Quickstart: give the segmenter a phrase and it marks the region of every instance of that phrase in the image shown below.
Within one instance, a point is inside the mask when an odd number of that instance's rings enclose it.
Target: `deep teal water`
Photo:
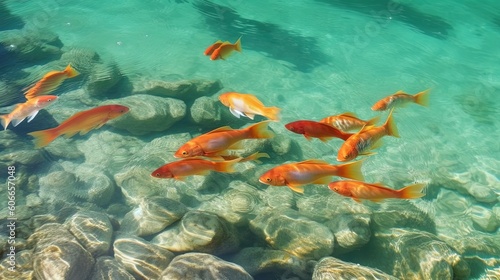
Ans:
[[[487,203],[475,201],[470,194],[456,191],[470,206],[479,205],[488,209],[498,208],[500,199],[500,47],[500,3],[496,1],[404,1],[392,2],[382,1],[304,0],[282,1],[190,1],[130,0],[117,2],[88,0],[83,2],[61,0],[37,1],[2,1],[14,17],[0,20],[7,29],[20,28],[23,20],[30,28],[46,28],[56,33],[65,46],[75,46],[95,50],[103,58],[115,61],[125,76],[168,80],[197,79],[222,80],[224,90],[253,93],[267,104],[272,104],[282,109],[282,121],[270,126],[275,127],[299,119],[320,119],[329,115],[351,111],[366,119],[377,116],[370,108],[374,102],[399,90],[414,93],[431,88],[430,107],[411,105],[396,112],[395,117],[401,138],[387,139],[377,155],[366,161],[363,171],[367,180],[395,185],[416,182],[431,183],[426,198],[416,202],[416,206],[433,214],[439,236],[459,238],[479,229],[470,221],[470,211],[443,207],[437,202],[447,194],[433,183],[437,178],[460,181],[463,185],[480,184],[496,195],[498,201]],[[205,48],[218,39],[233,41],[242,36],[243,52],[235,54],[226,61],[211,61],[202,55]],[[27,65],[7,58],[8,46],[0,46],[0,78],[12,78]],[[318,151],[318,157],[334,162],[339,143],[334,141],[325,144],[313,142],[328,147]],[[78,83],[63,86],[59,93],[78,89]],[[32,67],[41,73],[46,70],[40,64]],[[290,135],[295,141],[305,141],[300,135]],[[498,225],[496,230],[484,234],[499,235]],[[49,108],[48,112],[57,117],[58,112]],[[0,112],[8,113],[10,107],[3,107]]]

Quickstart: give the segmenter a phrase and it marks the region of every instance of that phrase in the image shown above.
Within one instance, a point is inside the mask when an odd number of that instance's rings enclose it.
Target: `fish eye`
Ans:
[[[187,151],[183,151],[182,154],[183,155],[187,155],[188,154]]]
[[[160,173],[156,173],[155,175],[156,177],[160,177],[162,175]]]
[[[270,178],[266,178],[267,183],[268,182],[271,182],[273,180]]]

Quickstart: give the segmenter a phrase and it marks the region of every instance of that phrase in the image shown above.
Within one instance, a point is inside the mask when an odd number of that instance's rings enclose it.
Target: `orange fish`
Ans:
[[[250,94],[245,94],[233,92],[227,92],[219,96],[219,99],[223,105],[229,107],[231,113],[238,118],[241,116],[246,116],[253,120],[255,115],[260,115],[272,120],[279,120],[278,116],[280,109],[276,107],[265,107],[261,101],[257,99],[254,95]]]
[[[185,176],[198,175],[207,175],[211,171],[230,173],[235,172],[234,165],[239,162],[242,158],[238,158],[228,161],[211,161],[206,159],[196,158],[191,158],[187,159],[182,159],[178,161],[169,163],[162,166],[157,169],[151,173],[151,176],[158,178],[173,178],[177,180],[183,180]]]
[[[425,90],[414,95],[412,95],[405,93],[401,90],[392,95],[386,97],[378,101],[373,105],[371,109],[375,111],[382,111],[390,109],[396,107],[402,107],[410,103],[415,103],[424,106],[428,106],[429,100],[429,95],[430,89]]]
[[[120,105],[103,105],[92,109],[76,113],[55,128],[27,133],[35,138],[35,147],[40,148],[46,146],[56,138],[61,135],[64,135],[68,139],[79,132],[82,136],[91,130],[100,128],[102,126],[108,121],[118,117],[128,112],[130,108]]]
[[[355,162],[339,165],[333,165],[321,160],[307,160],[301,162],[286,164],[275,167],[263,174],[259,179],[260,182],[268,185],[277,186],[288,186],[294,191],[300,193],[304,193],[303,185],[310,184],[328,184],[331,180],[331,176],[337,176],[359,180],[363,180],[363,176],[361,170],[362,161]]]
[[[224,42],[220,40],[217,40],[214,44],[210,45],[204,52],[204,55],[210,55],[218,48],[224,43],[229,43],[228,41]]]
[[[268,129],[269,121],[263,121],[243,129],[232,129],[228,126],[222,127],[201,135],[190,140],[178,149],[174,155],[177,158],[185,158],[197,156],[205,156],[210,157],[223,155],[227,149],[232,150],[241,148],[237,142],[246,139],[257,139],[270,138],[274,136],[274,133]]]
[[[399,136],[397,129],[392,117],[392,110],[385,123],[381,126],[376,127],[372,126],[365,126],[362,130],[355,134],[344,142],[340,148],[338,152],[337,160],[342,162],[347,161],[354,159],[359,155],[369,155],[374,154],[368,151],[374,149],[381,145],[381,138],[387,135],[396,137],[400,137]]]
[[[25,93],[25,96],[28,100],[37,96],[44,95],[48,94],[57,88],[65,79],[74,77],[80,74],[74,68],[69,65],[62,71],[51,71],[49,72],[31,88]]]
[[[413,199],[422,197],[426,194],[422,192],[426,184],[416,184],[405,187],[399,190],[395,190],[386,187],[379,183],[372,184],[358,181],[335,181],[328,184],[329,188],[339,194],[344,196],[353,198],[355,201],[360,202],[360,199],[365,199],[378,202],[384,199],[392,198],[405,199]]]
[[[311,138],[318,138],[322,141],[325,142],[335,137],[341,139],[346,140],[354,134],[344,132],[328,124],[324,123],[307,120],[301,120],[293,122],[284,125],[287,129],[295,133],[304,135],[305,139],[311,140]]]
[[[319,121],[322,123],[325,123],[343,131],[358,130],[364,126],[368,126],[373,125],[379,120],[379,116],[373,118],[367,121],[362,120],[358,118],[355,114],[350,112],[346,112],[338,115],[329,116]]]
[[[242,52],[241,45],[241,36],[236,42],[235,44],[231,44],[230,42],[225,42],[221,44],[218,48],[213,51],[210,57],[211,60],[223,59],[223,60],[227,59],[234,51]]]
[[[10,114],[0,116],[2,125],[6,131],[8,125],[12,122],[14,127],[20,123],[26,118],[28,118],[27,122],[30,122],[37,114],[40,110],[48,106],[54,102],[58,97],[53,95],[43,95],[45,96],[40,96],[30,99],[24,103],[18,104]]]

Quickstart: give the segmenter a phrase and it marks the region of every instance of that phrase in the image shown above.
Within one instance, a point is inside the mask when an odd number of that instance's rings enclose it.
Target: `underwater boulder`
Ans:
[[[137,279],[158,279],[163,270],[167,267],[174,257],[173,253],[159,246],[137,237],[118,237],[113,244],[115,258],[125,267],[127,271]]]
[[[46,29],[41,29],[27,28],[26,25],[24,29],[19,29],[0,31],[0,45],[7,46],[10,53],[12,53],[18,59],[25,62],[35,62],[51,60],[51,59],[56,58],[62,54],[61,48],[63,44],[62,43],[56,34]]]
[[[282,209],[287,209],[295,207],[296,203],[293,191],[292,191],[287,187],[279,187],[267,186],[263,191],[262,198],[265,205],[271,208]]]
[[[403,228],[411,228],[426,231],[432,233],[436,233],[436,225],[434,220],[430,217],[428,213],[421,209],[416,207],[411,201],[405,200],[389,200],[384,203],[376,210],[374,210],[372,218],[374,229]]]
[[[167,268],[162,273],[159,279],[164,280],[174,280],[195,279],[212,280],[227,279],[250,280],[254,278],[240,266],[236,264],[225,261],[215,256],[204,253],[187,253],[175,257]]]
[[[153,238],[152,243],[174,252],[184,252],[195,251],[214,254],[221,254],[230,253],[238,250],[239,246],[239,240],[235,229],[232,225],[222,218],[215,214],[194,210],[185,214],[179,223],[175,224]]]
[[[312,276],[312,280],[332,280],[336,279],[340,280],[345,279],[369,279],[392,280],[397,280],[398,278],[394,277],[383,272],[377,269],[372,268],[353,263],[345,262],[335,258],[331,257],[325,257],[319,261],[316,265]]]
[[[233,225],[240,226],[245,224],[259,212],[262,207],[262,192],[253,186],[241,181],[232,181],[229,185],[229,187],[225,189],[218,195],[207,201],[202,203],[197,209],[203,211],[215,213]]]
[[[101,62],[93,65],[92,72],[88,76],[88,80],[86,80],[85,91],[92,97],[101,99],[105,98],[109,98],[111,96],[117,96],[121,95],[117,92],[112,91],[113,87],[117,86],[120,81],[122,80],[123,76],[117,64],[113,62]]]
[[[500,220],[498,220],[494,212],[491,210],[482,206],[474,205],[469,210],[470,216],[473,223],[478,229],[484,232],[489,232],[493,233],[497,230],[500,225]]]
[[[33,262],[33,250],[20,250],[16,252],[15,259],[15,270],[10,270],[11,263],[8,257],[2,260],[0,264],[0,279],[34,279]],[[16,244],[16,251],[18,248]]]
[[[144,94],[162,97],[168,97],[178,99],[187,102],[192,101],[202,96],[210,96],[222,89],[222,85],[220,81],[196,80],[168,81],[141,79],[132,80],[133,88],[133,94]]]
[[[213,126],[221,122],[222,118],[222,113],[221,115],[222,110],[219,105],[217,99],[209,97],[204,96],[196,99],[189,109],[189,119],[192,123],[203,126],[209,126],[207,127]]]
[[[332,254],[334,249],[334,236],[330,230],[325,226],[300,215],[298,212],[290,209],[283,210],[272,209],[262,213],[250,222],[250,230],[273,248],[285,251],[295,256],[313,259],[318,259]]]
[[[67,225],[68,229],[86,249],[89,252],[95,257],[107,255],[111,245],[113,232],[113,228],[109,218],[106,214],[94,211],[79,211],[71,217],[66,220],[65,225]]]
[[[399,278],[410,279],[467,279],[470,273],[470,269],[468,264],[463,257],[436,236],[428,232],[412,229],[401,229],[393,228],[380,232],[374,232],[368,250],[364,250],[365,257],[377,267]]]
[[[331,191],[325,186],[319,186],[316,191],[320,193],[298,197],[296,202],[299,213],[315,221],[323,223],[329,221],[334,220],[341,215],[360,215],[364,217],[371,215],[372,210],[363,204],[354,202],[352,199],[339,196]]]
[[[120,231],[139,236],[145,236],[155,234],[161,231],[173,223],[181,219],[182,217],[188,210],[186,206],[178,201],[158,196],[144,198],[139,205],[126,214],[121,223]]]
[[[58,279],[66,279],[85,280],[90,273],[94,264],[94,260],[92,256],[77,240],[73,235],[60,224],[52,223],[54,224],[46,224],[36,230],[28,239],[28,244],[32,244],[33,248],[33,268],[36,279],[45,279],[49,280]]]
[[[100,105],[113,104],[118,104],[129,107],[130,111],[126,114],[116,119],[109,123],[112,126],[121,129],[126,130],[134,135],[142,135],[154,132],[164,131],[183,118],[186,114],[186,104],[181,100],[170,98],[165,98],[142,94],[140,94],[107,101]]]
[[[103,256],[98,258],[97,258],[91,275],[89,280],[106,280],[110,279],[131,280],[136,280],[130,273],[129,274],[122,264],[113,258],[108,256]]]
[[[248,247],[244,248],[234,255],[229,257],[228,261],[239,265],[244,268],[247,272],[253,276],[264,273],[269,273],[278,272],[281,274],[285,274],[282,272],[290,272],[296,274],[304,274],[307,269],[307,262],[304,260],[284,251],[258,247]]]
[[[370,215],[364,214],[342,214],[336,216],[331,220],[326,222],[325,224],[333,233],[335,237],[336,245],[334,250],[336,255],[339,255],[362,247],[370,241],[371,233],[370,224],[371,220]]]

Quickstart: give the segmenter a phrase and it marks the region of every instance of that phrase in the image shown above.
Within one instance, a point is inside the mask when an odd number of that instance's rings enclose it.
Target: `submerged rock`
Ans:
[[[227,189],[226,189],[219,195],[208,201],[203,203],[198,209],[199,210],[215,213],[229,222],[238,226],[245,224],[251,218],[255,217],[262,207],[262,191],[242,181],[232,181]]]
[[[410,229],[394,229],[384,231],[375,233],[366,256],[371,262],[375,262],[377,266],[386,271],[399,278],[410,279],[467,279],[470,273],[470,268],[466,261],[453,249],[434,235],[430,233],[422,231]]]
[[[236,264],[225,261],[215,256],[202,253],[185,253],[187,254],[180,255],[174,258],[168,268],[164,270],[161,276],[160,280],[174,280],[195,279],[212,280],[227,279],[250,280],[254,278],[243,269],[243,268]]]
[[[116,63],[112,62],[104,62],[102,63],[97,63],[93,65],[92,70],[85,85],[85,89],[88,94],[93,97],[98,98],[105,98],[113,95],[115,96],[120,95],[109,91],[120,82],[123,76]]]
[[[182,217],[187,211],[187,207],[183,204],[174,200],[157,196],[145,199],[135,208],[126,214],[121,224],[121,231],[140,236],[145,236],[157,233],[161,231],[168,226],[182,218]]]
[[[92,255],[77,241],[75,237],[60,224],[46,224],[36,230],[36,232],[29,237],[28,243],[34,244],[33,255],[33,268],[36,279],[45,279],[49,280],[60,279],[66,279],[85,280],[91,272],[94,262]]]
[[[125,280],[134,280],[135,278],[129,273],[127,271],[121,263],[117,261],[113,258],[108,256],[104,256],[96,259],[96,263],[95,264],[91,275],[89,280],[110,280],[114,279]]]
[[[189,110],[189,120],[195,124],[209,127],[214,126],[221,122],[222,117],[221,110],[218,100],[214,98],[210,97],[201,97],[196,99],[192,105]]]
[[[89,252],[95,257],[96,257],[108,254],[111,245],[113,230],[111,223],[107,215],[99,212],[91,211],[81,211],[66,220],[65,224],[68,226],[69,230],[87,250]]]
[[[55,33],[45,29],[31,28],[25,26],[23,29],[19,29],[0,31],[0,45],[9,46],[9,51],[14,54],[19,60],[29,62],[41,61],[56,57],[62,54],[61,48],[63,44]]]
[[[0,279],[34,279],[33,262],[33,254],[32,250],[24,250],[20,251],[17,251],[15,255],[15,261],[9,257],[2,260],[0,264]],[[15,264],[15,269],[13,270],[11,269],[14,262]],[[16,244],[16,249],[18,248]]]
[[[202,96],[210,96],[222,89],[222,85],[220,81],[192,80],[177,81],[171,82],[156,80],[151,80],[143,79],[134,81],[133,82],[133,94],[145,94],[163,97],[169,97],[179,99],[185,101],[191,101]]]
[[[495,232],[500,225],[500,221],[497,218],[494,212],[484,207],[478,205],[474,205],[469,209],[471,218],[474,224],[478,228],[482,231],[487,232]]]
[[[266,241],[272,248],[282,250],[299,257],[318,259],[333,253],[334,245],[334,237],[331,231],[327,227],[323,225],[308,219],[292,209],[278,211],[274,209],[262,213],[250,222],[250,229],[264,241]]]
[[[261,273],[290,271],[295,274],[304,273],[307,269],[307,265],[306,261],[291,254],[284,251],[268,249],[259,247],[246,247],[233,256],[229,257],[229,261],[237,264],[243,267],[247,272],[253,276]]]
[[[361,247],[369,242],[371,235],[370,222],[371,220],[369,215],[365,214],[342,214],[344,215],[339,215],[324,224],[334,233],[336,243],[335,252],[337,255],[348,252]]]
[[[126,269],[131,274],[138,279],[158,279],[163,270],[167,267],[174,257],[173,253],[163,248],[139,238],[131,237],[123,237],[115,240],[114,245],[114,251],[115,257]]]
[[[374,211],[372,216],[375,228],[380,229],[393,228],[411,228],[434,233],[436,232],[436,225],[433,219],[429,215],[429,214],[418,208],[411,202],[406,200],[390,200],[382,204],[380,208]]]
[[[397,280],[398,278],[394,277],[383,272],[377,269],[367,267],[352,263],[342,261],[338,259],[331,257],[325,257],[319,261],[316,265],[313,273],[312,280],[332,280],[336,279],[340,280],[347,279],[378,279]]]
[[[166,130],[186,115],[186,104],[181,100],[170,98],[165,98],[143,94],[135,95],[104,102],[102,105],[111,104],[118,104],[129,107],[130,111],[126,114],[110,122],[111,126],[121,129],[126,130],[134,135],[142,135],[153,132],[157,132]]]
[[[235,230],[232,225],[215,214],[199,211],[191,211],[186,213],[180,222],[173,226],[168,228],[163,232],[157,235],[152,241],[154,243],[173,252],[182,252],[195,251],[216,254],[222,254],[236,251],[239,247],[239,241]]]

